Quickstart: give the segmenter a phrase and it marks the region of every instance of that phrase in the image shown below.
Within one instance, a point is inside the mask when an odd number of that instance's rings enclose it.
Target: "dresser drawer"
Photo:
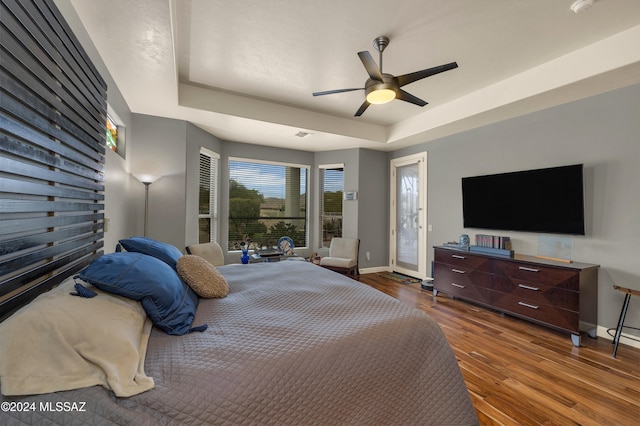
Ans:
[[[493,292],[492,305],[497,308],[505,312],[532,319],[568,331],[575,333],[579,333],[579,313],[575,311],[563,309],[526,298],[518,297],[512,294],[506,294],[497,292]]]
[[[480,302],[486,304],[491,303],[491,291],[488,287],[490,286],[490,275],[480,272],[472,270],[468,271],[445,264],[436,263],[434,274],[434,288],[450,295]]]
[[[561,288],[523,280],[513,279],[502,276],[493,276],[492,288],[499,292],[512,295],[516,297],[528,299],[540,303],[556,306],[560,308],[567,309],[575,311],[579,311],[579,293]]]
[[[460,284],[483,287],[490,289],[492,288],[491,275],[481,271],[463,266],[459,266],[440,263],[435,263],[434,276],[435,281],[449,281],[456,282]]]
[[[435,250],[434,259],[436,263],[443,263],[459,267],[462,267],[471,270],[471,269],[489,272],[491,268],[490,263],[490,259],[484,257],[471,255],[466,252],[443,249]]]
[[[494,268],[493,270],[496,275],[509,277],[512,281],[522,280],[532,283],[543,283],[547,285],[574,291],[579,291],[579,272],[566,269],[561,269],[535,264],[505,261],[494,261]]]

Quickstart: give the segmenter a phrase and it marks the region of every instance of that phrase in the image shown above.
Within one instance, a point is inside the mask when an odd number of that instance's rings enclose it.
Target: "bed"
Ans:
[[[138,301],[102,290],[76,278],[41,296],[0,325],[0,336],[14,316],[20,320],[20,337],[13,336],[14,342],[29,340],[32,350],[38,338],[28,337],[28,320],[19,317],[33,305],[54,306],[54,315],[64,310],[83,317],[58,321],[45,327],[78,327],[69,333],[79,340],[78,335],[89,334],[98,346],[108,341],[99,356],[123,359],[128,356],[109,352],[124,339],[134,357],[117,373],[99,362],[94,363],[95,352],[71,349],[79,358],[68,366],[53,366],[55,374],[67,367],[73,375],[85,363],[95,370],[76,377],[81,388],[51,392],[46,386],[36,395],[1,396],[0,424],[238,424],[471,425],[479,423],[455,358],[438,325],[425,314],[359,282],[307,262],[285,261],[268,263],[227,265],[216,268],[228,285],[226,297],[198,298],[190,332],[175,336],[153,325]],[[115,333],[118,320],[100,318],[101,309],[88,304],[101,302],[131,311],[131,318],[123,323],[124,331]],[[6,376],[20,367],[0,367],[2,393],[12,384]],[[97,297],[85,298],[72,295],[76,289],[96,293]],[[36,330],[48,321],[42,317],[34,321]],[[44,359],[55,363],[57,358],[48,353]],[[90,374],[97,377],[82,384],[82,379]],[[56,303],[68,304],[73,308],[59,308]],[[16,388],[24,383],[16,380]]]

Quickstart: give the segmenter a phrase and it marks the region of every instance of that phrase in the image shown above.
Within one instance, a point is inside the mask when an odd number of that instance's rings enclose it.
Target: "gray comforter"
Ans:
[[[208,331],[181,336],[169,336],[155,328],[149,341],[144,371],[156,381],[154,389],[129,398],[116,398],[110,391],[98,386],[65,392],[21,398],[0,397],[1,401],[46,402],[52,409],[15,413],[0,412],[0,424],[124,424],[147,425],[165,424],[276,425],[290,424],[299,425],[473,425],[478,421],[452,351],[436,323],[426,315],[358,282],[306,262],[284,261],[272,263],[224,266],[219,268],[229,282],[230,292],[226,298],[201,300],[194,325],[209,324]]]

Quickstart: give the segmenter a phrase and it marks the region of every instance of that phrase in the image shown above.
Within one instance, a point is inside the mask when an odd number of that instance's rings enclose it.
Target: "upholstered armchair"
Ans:
[[[222,250],[218,243],[214,242],[205,243],[197,244],[186,247],[186,252],[189,254],[201,256],[215,266],[220,266],[224,265],[224,255]]]
[[[359,252],[359,239],[355,239],[335,237],[331,241],[329,251],[329,256],[323,257],[320,261],[320,266],[321,266],[352,277],[359,276],[358,260]]]

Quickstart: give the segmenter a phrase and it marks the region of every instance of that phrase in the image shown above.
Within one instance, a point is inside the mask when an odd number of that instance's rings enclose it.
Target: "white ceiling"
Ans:
[[[70,0],[132,112],[186,120],[225,140],[317,151],[353,147],[393,150],[512,117],[640,82],[640,0],[600,0],[579,15],[569,9],[574,0],[235,0]],[[383,72],[399,75],[455,61],[459,68],[404,86],[405,90],[429,102],[424,108],[397,100],[385,105],[371,105],[361,117],[353,117],[365,97],[363,90],[314,98],[311,92],[363,86],[368,76],[356,53],[366,49],[378,60],[372,41],[383,34],[392,40],[384,53]],[[301,130],[312,134],[304,139],[294,136]]]

